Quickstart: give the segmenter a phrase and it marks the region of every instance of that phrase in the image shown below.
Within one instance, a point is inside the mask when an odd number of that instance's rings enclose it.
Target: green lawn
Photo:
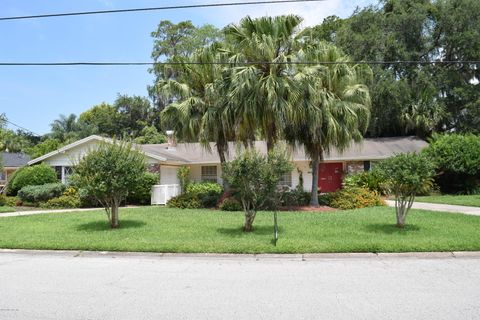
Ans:
[[[373,252],[447,251],[454,250],[480,250],[480,217],[464,215],[412,210],[407,220],[408,225],[403,231],[393,226],[395,220],[393,208],[381,207],[351,211],[340,211],[324,213],[306,212],[279,212],[280,238],[276,248],[272,241],[272,213],[260,212],[254,224],[255,232],[248,234],[242,233],[243,214],[208,210],[184,210],[155,207],[134,209],[123,209],[120,213],[121,228],[117,230],[108,230],[105,216],[102,211],[73,213],[58,213],[42,215],[0,218],[0,248],[105,250],[116,251],[254,253]]]
[[[471,206],[480,207],[480,195],[440,195],[438,196],[434,196],[416,197],[415,201],[420,202],[434,203],[445,204],[458,205]]]
[[[0,213],[10,212],[14,212],[15,210],[15,208],[6,206],[0,206]]]

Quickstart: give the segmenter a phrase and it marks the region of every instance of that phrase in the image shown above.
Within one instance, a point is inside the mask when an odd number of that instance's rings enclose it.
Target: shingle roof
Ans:
[[[415,137],[391,137],[389,138],[384,138],[364,139],[363,142],[353,144],[343,152],[333,149],[330,153],[325,155],[325,161],[365,160],[378,160],[387,158],[397,153],[412,152],[417,152],[429,145],[424,141]],[[198,143],[180,143],[174,149],[168,148],[168,144],[148,145],[144,145],[140,146],[145,152],[154,153],[173,161],[185,162],[193,164],[198,163],[219,163],[220,161],[216,150],[215,143],[210,143],[210,152]],[[304,152],[303,146],[299,146],[293,150],[292,156],[294,161],[308,161],[309,157]],[[226,160],[234,159],[237,153],[238,147],[235,143],[229,143],[229,153]],[[266,143],[263,141],[255,141],[255,148],[262,153],[266,153]]]
[[[4,167],[21,167],[27,165],[28,161],[30,160],[30,156],[26,154],[22,153],[18,153],[2,152],[0,157],[1,157],[0,161],[1,161]]]

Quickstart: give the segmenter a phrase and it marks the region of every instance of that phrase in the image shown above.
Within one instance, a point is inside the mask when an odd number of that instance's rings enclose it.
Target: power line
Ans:
[[[447,65],[470,64],[480,64],[480,60],[467,60],[417,61],[412,60],[382,61],[362,61],[289,61],[285,62],[265,61],[237,62],[226,62],[222,61],[212,62],[0,62],[0,66],[151,66],[158,65],[162,66],[173,65],[228,65],[232,66],[249,65],[269,64],[274,65],[336,65],[341,64],[354,65],[358,64],[377,65],[400,65],[404,64],[421,65]]]
[[[107,10],[92,11],[76,12],[58,13],[34,15],[5,17],[0,17],[0,21],[46,18],[72,16],[102,14],[137,12],[169,10],[191,9],[198,8],[226,7],[233,6],[259,5],[268,4],[294,3],[327,1],[325,0],[271,0],[267,1],[238,2],[226,3],[215,3],[207,4],[185,5],[168,6],[158,7],[136,8],[125,9]]]
[[[16,124],[6,118],[2,118],[3,121],[12,125],[18,128],[30,133],[34,135],[35,136],[40,137],[42,136],[26,128]]]

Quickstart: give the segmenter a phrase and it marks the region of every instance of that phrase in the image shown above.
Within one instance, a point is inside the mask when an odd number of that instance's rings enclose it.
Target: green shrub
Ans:
[[[0,194],[0,206],[5,206],[6,204],[6,196],[2,194]]]
[[[333,193],[322,193],[324,194],[319,194],[318,197],[319,205],[330,206],[331,197]]]
[[[16,197],[8,196],[6,196],[5,199],[5,206],[13,207],[21,205],[21,200]]]
[[[62,195],[66,188],[65,184],[57,183],[49,183],[51,184],[24,186],[18,193],[20,199],[25,202],[37,203],[47,201],[54,198],[58,197]]]
[[[347,188],[341,189],[329,195],[329,205],[332,207],[345,210],[352,209],[356,209],[368,207],[379,206],[385,205],[378,192],[369,190],[370,189],[355,187],[349,187]]]
[[[190,194],[186,193],[188,194],[184,194],[171,198],[167,203],[167,207],[185,209],[197,209],[202,207],[202,205],[196,194]]]
[[[84,208],[101,207],[101,205],[95,197],[89,194],[87,190],[81,188],[79,189],[78,190],[77,188],[80,199],[80,203],[81,201],[80,207]]]
[[[243,208],[241,204],[238,200],[233,197],[228,197],[230,198],[225,198],[221,203],[219,207],[221,211],[243,211]]]
[[[297,188],[298,189],[291,190],[287,190],[280,193],[280,202],[281,206],[305,206],[309,204],[310,200],[310,196],[311,196],[309,192],[306,192]]]
[[[47,209],[52,209],[75,208],[79,208],[82,204],[78,190],[74,187],[68,187],[63,193],[60,197],[54,198],[40,204],[40,207]]]
[[[159,175],[155,173],[145,172],[142,177],[135,189],[130,192],[127,198],[127,203],[140,204],[150,204],[151,200],[151,191],[153,185],[158,184],[159,180]]]
[[[433,139],[428,147],[423,151],[426,155],[435,165],[437,173],[436,181],[443,193],[463,193],[468,194],[475,193],[480,186],[480,136],[470,134],[466,135],[454,134],[446,135],[434,135]]]
[[[55,171],[50,167],[44,164],[40,164],[34,166],[21,168],[16,171],[11,178],[8,185],[8,191],[7,191],[9,195],[16,195],[19,190],[27,186],[34,186],[41,185],[59,182]]]
[[[53,209],[72,208],[78,208],[82,205],[81,204],[80,198],[77,193],[77,196],[65,195],[63,195],[59,197],[51,199],[46,202],[39,205],[43,208]]]
[[[186,194],[191,194],[196,195],[198,199],[201,203],[202,207],[207,208],[211,208],[216,206],[222,194],[223,190],[222,186],[216,183],[208,182],[198,183],[188,184],[186,188]]]
[[[368,171],[346,176],[344,179],[343,183],[345,187],[357,187],[366,188],[372,191],[375,191],[379,193],[384,194],[385,190],[384,185],[384,179],[375,171]]]

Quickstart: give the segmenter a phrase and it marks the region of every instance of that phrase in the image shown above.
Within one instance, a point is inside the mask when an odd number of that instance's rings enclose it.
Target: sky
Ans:
[[[242,18],[248,15],[255,17],[266,15],[297,14],[304,18],[303,27],[318,24],[326,17],[332,15],[347,17],[352,14],[355,8],[377,3],[376,0],[327,0],[319,2],[288,4],[255,5],[239,7],[210,8],[132,13],[123,13],[24,20],[0,21],[0,62],[29,62],[134,61],[149,62],[153,43],[150,33],[155,30],[159,21],[167,19],[175,22],[190,20],[197,26],[209,23],[221,28],[230,23],[236,23]],[[153,78],[145,66],[88,66],[46,67],[32,66],[26,67],[0,66],[0,114],[4,112],[10,121],[40,135],[50,132],[50,124],[62,114],[80,113],[102,102],[112,103],[119,94],[147,96],[147,85],[152,84]],[[66,1],[49,0],[1,0],[0,17],[66,12],[70,12],[194,4],[239,2],[237,0],[198,0],[194,1],[176,0],[73,0]]]

